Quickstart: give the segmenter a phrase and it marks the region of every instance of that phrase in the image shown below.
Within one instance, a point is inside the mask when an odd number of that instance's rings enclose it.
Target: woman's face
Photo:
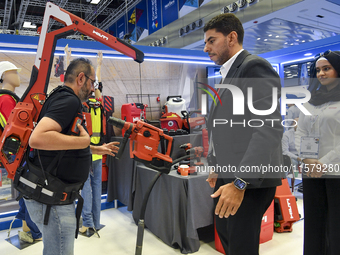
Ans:
[[[317,79],[320,81],[321,85],[327,86],[328,91],[329,90],[337,86],[339,81],[338,78],[338,74],[328,60],[320,60],[316,62],[316,65]]]

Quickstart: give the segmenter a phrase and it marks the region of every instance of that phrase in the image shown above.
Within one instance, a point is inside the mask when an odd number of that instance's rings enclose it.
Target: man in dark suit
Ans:
[[[267,61],[257,56],[251,54],[242,48],[244,32],[241,22],[234,14],[220,14],[208,22],[204,28],[205,51],[217,65],[221,65],[222,83],[236,86],[244,94],[244,102],[240,101],[241,93],[233,95],[229,89],[223,87],[218,93],[222,102],[211,108],[208,121],[209,129],[210,144],[208,161],[210,166],[214,166],[217,171],[209,176],[208,181],[211,186],[215,188],[215,192],[212,196],[215,201],[216,228],[222,244],[227,255],[257,255],[259,251],[259,239],[262,217],[274,198],[276,187],[281,184],[281,179],[284,175],[282,168],[282,157],[281,140],[283,131],[281,115],[277,103],[281,88],[279,76]],[[239,105],[239,109],[233,109],[233,99]],[[244,111],[235,115],[234,111],[244,108]],[[262,111],[263,115],[259,114],[256,110]],[[251,103],[247,102],[249,96]],[[249,109],[250,104],[254,107]]]

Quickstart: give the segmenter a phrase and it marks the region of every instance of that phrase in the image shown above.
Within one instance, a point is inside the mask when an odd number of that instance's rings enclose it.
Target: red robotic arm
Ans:
[[[119,39],[101,30],[86,22],[82,19],[62,9],[51,2],[47,2],[44,15],[43,23],[41,29],[39,27],[40,35],[35,62],[33,67],[29,85],[19,102],[11,113],[6,126],[1,136],[0,143],[0,150],[1,148],[0,159],[8,173],[8,178],[13,179],[16,170],[20,165],[23,156],[27,148],[29,138],[40,113],[45,99],[52,67],[55,49],[57,40],[78,31],[98,41],[123,54],[132,58],[138,63],[142,63],[144,59],[144,54],[139,50]],[[50,18],[55,20],[65,25],[64,27],[50,32],[47,32]]]

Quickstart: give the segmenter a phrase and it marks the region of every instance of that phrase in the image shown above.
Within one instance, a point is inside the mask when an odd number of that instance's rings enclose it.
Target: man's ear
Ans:
[[[85,85],[86,79],[85,74],[82,72],[80,72],[77,77],[77,86],[81,86],[79,87],[83,86],[84,83]]]
[[[232,46],[236,44],[237,42],[238,44],[238,35],[235,31],[231,31],[233,32],[230,32],[228,36],[229,36],[229,41],[228,39],[229,46]]]

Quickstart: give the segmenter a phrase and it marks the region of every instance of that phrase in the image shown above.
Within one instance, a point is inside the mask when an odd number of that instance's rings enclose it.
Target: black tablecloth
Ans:
[[[178,175],[175,169],[168,174],[163,174],[156,183],[150,195],[145,216],[145,223],[147,228],[167,244],[175,248],[179,248],[182,253],[190,253],[198,251],[200,244],[197,229],[213,224],[213,200],[210,196],[213,191],[205,180],[209,173],[200,173],[196,175],[185,177]],[[129,211],[133,210],[133,217],[137,224],[139,218],[143,197],[150,182],[157,172],[144,166],[143,164],[134,162],[129,156],[129,144],[127,144],[120,161],[108,155],[107,164],[109,168],[108,179],[107,201],[110,202],[117,198],[122,203],[128,206]],[[175,159],[186,154],[184,149],[180,149],[179,146],[186,143],[191,143],[193,147],[202,145],[202,136],[199,134],[189,134],[191,135],[174,136],[173,147],[171,157]],[[114,137],[111,141],[122,141],[122,137]]]
[[[134,160],[130,158],[129,149],[130,151],[129,140],[119,161],[112,156],[108,156],[106,163],[109,169],[108,176],[107,197],[107,201],[111,202],[116,199],[122,203],[128,206],[128,210],[133,210],[133,195],[132,191],[134,187],[135,164]],[[202,134],[189,134],[191,135],[174,136],[171,157],[174,159],[178,158],[181,156],[185,155],[185,150],[178,147],[186,143],[190,143],[194,146],[200,146],[202,143]],[[111,141],[117,141],[122,142],[123,137],[112,137]]]
[[[199,250],[200,244],[197,229],[213,224],[213,200],[210,196],[213,190],[206,181],[208,173],[199,173],[195,175],[185,177],[177,174],[176,169],[167,175],[162,173],[152,190],[147,204],[145,216],[145,224],[148,229],[167,244],[175,248],[179,248],[182,253],[192,253]],[[136,223],[138,223],[141,208],[144,195],[151,181],[157,172],[142,165],[137,165],[133,208],[133,217]]]
[[[128,210],[132,211],[132,205],[133,199],[132,194],[132,190],[135,186],[133,182],[135,178],[133,178],[135,171],[135,161],[130,158],[130,147],[128,142],[122,155],[120,160],[108,155],[106,163],[109,169],[108,173],[107,194],[107,202],[111,202],[116,199],[122,203],[128,206]],[[121,137],[114,137],[111,141],[117,141],[121,142],[123,138]]]

